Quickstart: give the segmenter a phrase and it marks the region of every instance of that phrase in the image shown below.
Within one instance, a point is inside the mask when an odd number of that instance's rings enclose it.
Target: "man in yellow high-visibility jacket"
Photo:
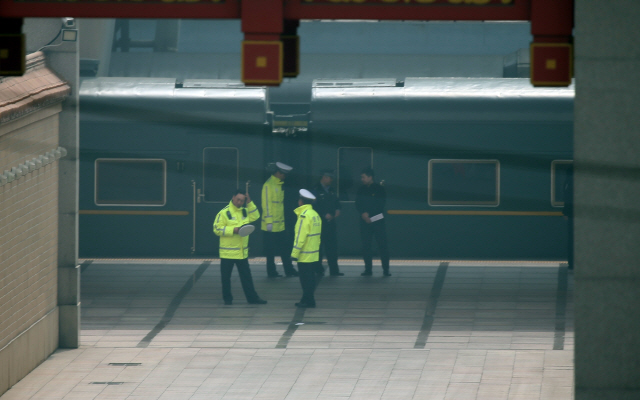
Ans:
[[[284,191],[283,184],[287,173],[291,171],[292,167],[277,161],[276,166],[276,170],[270,178],[264,184],[262,190],[262,219],[261,228],[264,233],[264,241],[267,264],[267,273],[268,277],[278,277],[282,276],[276,271],[275,258],[277,253],[281,258],[286,276],[298,276],[298,272],[294,269],[289,256],[287,244],[287,236],[285,232],[284,197]]]
[[[228,205],[217,214],[213,227],[214,233],[220,237],[220,263],[223,298],[225,305],[231,305],[233,300],[230,281],[234,263],[237,267],[243,291],[249,304],[266,304],[267,302],[259,297],[255,290],[248,261],[249,239],[248,235],[243,237],[239,235],[240,228],[258,219],[260,215],[256,206],[251,200],[248,193],[245,194],[238,190]],[[247,207],[243,207],[246,201]]]
[[[316,266],[319,261],[319,252],[321,241],[322,220],[312,206],[315,197],[312,193],[305,189],[299,191],[300,196],[299,201],[299,207],[293,211],[299,216],[295,226],[294,244],[291,255],[292,259],[297,260],[299,275],[303,293],[300,302],[295,304],[299,308],[315,308],[316,305],[314,295],[316,284]]]

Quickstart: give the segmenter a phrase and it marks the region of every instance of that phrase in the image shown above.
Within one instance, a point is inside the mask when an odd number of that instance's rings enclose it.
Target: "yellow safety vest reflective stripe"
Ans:
[[[272,232],[279,232],[285,230],[284,211],[284,191],[282,187],[284,182],[275,176],[271,176],[264,184],[262,190],[262,216],[261,229],[265,231],[267,230],[267,224],[272,224]]]
[[[299,216],[295,226],[294,244],[291,255],[292,258],[297,258],[299,262],[314,262],[319,260],[319,251],[321,240],[321,228],[322,222],[320,217],[310,204],[306,204],[295,209],[294,212]]]
[[[235,207],[231,201],[227,206],[222,209],[217,215],[214,221],[213,228],[214,233],[220,237],[220,245],[219,249],[221,258],[234,259],[243,259],[248,257],[248,247],[249,236],[242,237],[238,234],[233,233],[234,229],[250,223],[258,219],[260,214],[255,204],[251,201],[246,208],[246,218],[241,210],[246,207],[239,208]]]

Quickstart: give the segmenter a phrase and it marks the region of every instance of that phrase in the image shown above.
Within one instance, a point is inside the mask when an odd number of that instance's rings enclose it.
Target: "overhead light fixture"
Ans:
[[[63,29],[62,32],[62,41],[69,41],[73,42],[77,41],[78,31],[75,29]]]

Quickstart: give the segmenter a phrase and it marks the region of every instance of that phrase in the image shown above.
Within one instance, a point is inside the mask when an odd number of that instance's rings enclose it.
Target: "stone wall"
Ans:
[[[64,152],[57,151],[59,140],[59,114],[62,108],[60,103],[68,91],[68,86],[45,67],[43,54],[39,53],[29,57],[27,74],[19,78],[6,78],[0,81],[0,115],[3,121],[0,125],[0,394],[4,392],[48,357],[58,346],[58,160]]]

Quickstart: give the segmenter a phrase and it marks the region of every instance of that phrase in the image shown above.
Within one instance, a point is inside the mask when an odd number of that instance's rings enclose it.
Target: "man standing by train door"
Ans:
[[[290,277],[294,276],[298,276],[298,272],[293,268],[288,251],[287,244],[287,237],[285,231],[284,198],[284,191],[283,184],[286,176],[293,168],[281,162],[276,162],[276,170],[270,178],[264,184],[262,190],[262,219],[261,228],[264,233],[264,238],[265,250],[267,261],[267,273],[268,277],[281,277],[282,275],[277,272],[275,262],[275,254],[280,255],[286,276]]]
[[[243,236],[240,229],[259,218],[259,213],[257,207],[251,200],[248,193],[244,194],[239,189],[233,197],[230,203],[217,214],[213,227],[214,233],[220,237],[220,243],[221,275],[223,298],[225,305],[232,305],[232,298],[230,280],[234,264],[237,266],[238,272],[243,290],[249,304],[266,304],[267,302],[259,297],[255,290],[248,261],[248,235]]]
[[[374,181],[374,171],[370,168],[364,168],[361,173],[361,181],[363,185],[358,190],[356,196],[356,208],[360,216],[360,223],[363,257],[365,265],[365,269],[361,276],[372,276],[372,249],[371,245],[372,237],[375,237],[379,249],[384,276],[391,276],[389,269],[389,255],[387,246],[386,229],[384,211],[386,200],[386,193],[383,186]]]
[[[320,181],[313,191],[316,198],[313,207],[320,216],[322,221],[321,248],[318,265],[320,275],[324,275],[324,270],[322,266],[323,252],[326,256],[331,276],[343,276],[344,273],[339,272],[337,244],[337,231],[336,220],[339,216],[341,207],[335,189],[331,186],[334,176],[333,170],[323,170]]]
[[[300,197],[298,203],[299,207],[294,210],[298,217],[295,227],[294,245],[291,254],[291,258],[297,261],[299,271],[300,281],[303,293],[301,300],[294,304],[300,308],[315,308],[316,305],[314,295],[316,284],[316,266],[319,260],[319,250],[321,242],[321,237],[322,221],[317,212],[313,209],[312,204],[315,199],[314,195],[306,189],[301,189],[299,192]]]

